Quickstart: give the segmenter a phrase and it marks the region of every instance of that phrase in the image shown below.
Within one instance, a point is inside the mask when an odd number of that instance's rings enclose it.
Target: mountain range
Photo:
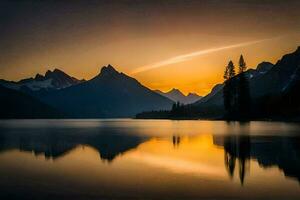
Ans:
[[[169,109],[173,103],[172,101],[156,93],[139,83],[137,80],[117,71],[110,65],[109,65],[102,68],[100,73],[91,80],[66,88],[38,96],[42,101],[64,112],[72,117],[96,118],[101,117],[131,117],[140,111],[149,110]]]
[[[168,98],[175,102],[179,102],[183,104],[189,104],[194,103],[202,98],[201,96],[200,96],[195,93],[189,93],[188,95],[184,95],[180,90],[173,88],[173,89],[167,92],[163,92],[159,90],[153,90],[159,94]]]
[[[0,85],[12,89],[24,91],[33,91],[46,90],[61,89],[65,88],[81,83],[85,81],[84,79],[80,80],[70,76],[62,71],[58,69],[54,69],[53,71],[48,70],[45,74],[45,75],[38,74],[33,78],[31,78],[23,79],[17,82],[13,81],[8,81],[1,79],[0,80]]]
[[[202,118],[220,118],[224,115],[223,96],[223,82],[214,86],[209,94],[202,98],[193,93],[186,96],[176,89],[173,89],[166,93],[159,91],[153,91],[144,86],[135,79],[123,73],[119,72],[110,65],[101,68],[100,73],[90,80],[80,80],[70,76],[58,69],[52,71],[48,71],[43,75],[38,74],[33,78],[24,79],[17,82],[4,80],[0,80],[0,90],[1,94],[0,107],[0,118],[51,118],[55,117],[59,118],[63,117],[72,118],[98,118],[121,117],[132,117],[139,113],[146,111],[161,111],[165,117],[169,115],[165,110],[170,110],[173,104],[178,101],[184,104],[189,104],[188,111],[193,113],[193,117]],[[295,52],[285,55],[274,64],[267,62],[262,62],[254,69],[250,69],[244,72],[249,81],[252,106],[251,110],[255,115],[267,118],[277,116],[299,116],[300,110],[300,96],[299,92],[300,84],[300,46]],[[152,112],[151,116],[155,116]]]
[[[215,106],[223,106],[223,89],[224,83],[218,83],[220,84],[216,84],[212,89],[211,92],[198,101],[193,104],[193,105],[200,106],[204,106],[208,107]],[[272,63],[268,62],[262,62],[255,68],[257,69],[250,69],[245,72],[246,76],[250,81],[250,85],[253,82],[255,82],[257,78],[262,76],[268,72],[270,70],[271,70],[274,65]],[[255,88],[254,90],[250,90],[254,93],[255,93]]]
[[[245,73],[248,78],[250,86],[250,91],[253,107],[257,109],[255,112],[259,112],[261,114],[283,114],[288,110],[289,113],[300,113],[300,99],[299,95],[300,77],[300,46],[292,53],[284,55],[283,57],[274,64],[267,62],[262,62],[254,69],[248,69]],[[223,98],[223,83],[215,86],[209,94],[193,104],[194,107],[197,108],[198,112],[208,116],[220,117],[224,113]]]
[[[38,74],[33,78],[26,79],[16,82],[1,80],[0,85],[6,89],[2,95],[6,96],[7,101],[0,105],[2,108],[1,118],[11,118],[23,116],[26,118],[36,118],[36,114],[31,112],[23,114],[11,115],[10,110],[14,110],[14,107],[6,102],[16,102],[20,101],[24,98],[32,102],[27,104],[28,110],[34,105],[40,105],[35,102],[41,102],[47,110],[52,108],[51,115],[57,111],[67,118],[97,118],[120,117],[132,117],[136,114],[145,110],[161,110],[170,109],[174,102],[171,100],[154,92],[141,84],[135,79],[117,71],[110,65],[103,67],[98,75],[88,81],[76,79],[57,69],[53,71],[47,71],[44,76]],[[49,112],[43,111],[46,115],[41,117],[47,118]],[[6,95],[6,92],[17,94],[17,95]],[[23,97],[21,98],[16,98],[18,95]]]
[[[232,79],[239,80],[242,74],[248,79],[250,96],[248,107],[250,111],[249,114],[249,118],[254,119],[294,120],[300,120],[300,95],[299,91],[300,87],[300,46],[293,52],[285,55],[274,64],[267,62],[262,62],[254,69],[249,69],[241,74],[237,75]],[[223,94],[224,83],[219,83],[213,87],[210,93],[194,103],[185,106],[175,107],[171,111],[163,112],[151,111],[140,113],[135,117],[140,118],[189,118],[224,119],[225,113]]]

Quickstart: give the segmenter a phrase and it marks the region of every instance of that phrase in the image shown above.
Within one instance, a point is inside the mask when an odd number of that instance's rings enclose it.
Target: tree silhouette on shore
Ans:
[[[239,117],[241,118],[245,118],[249,117],[249,115],[251,104],[251,100],[249,82],[248,78],[245,73],[245,72],[247,68],[246,64],[244,60],[243,55],[241,55],[239,61],[239,69],[238,86],[237,90],[238,98],[238,105]]]
[[[224,106],[226,112],[225,116],[231,116],[234,114],[236,102],[236,82],[234,78],[236,74],[235,71],[235,67],[231,59],[225,69],[224,76],[223,76],[225,81],[224,84],[223,92]]]
[[[250,112],[251,100],[249,83],[248,78],[245,72],[247,68],[246,63],[242,55],[241,54],[239,61],[238,75],[236,75],[234,63],[230,60],[228,64],[225,68],[224,77],[223,75],[224,80],[223,97],[224,103],[224,107],[226,112],[225,114],[225,118],[230,119],[245,119],[250,116]]]

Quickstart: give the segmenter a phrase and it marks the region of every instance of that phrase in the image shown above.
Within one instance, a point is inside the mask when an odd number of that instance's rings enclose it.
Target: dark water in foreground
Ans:
[[[295,124],[271,122],[231,123],[219,121],[179,121],[157,120],[129,120],[14,120],[0,121],[0,199],[300,199],[300,125]]]

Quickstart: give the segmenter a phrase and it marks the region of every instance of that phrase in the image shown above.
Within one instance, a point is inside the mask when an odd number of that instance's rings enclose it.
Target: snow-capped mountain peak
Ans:
[[[48,90],[50,89],[55,90],[64,88],[81,83],[85,80],[79,80],[75,78],[70,76],[64,72],[58,69],[54,69],[53,71],[49,70],[48,69],[44,76],[38,73],[34,78],[29,78],[21,80],[17,82],[13,81],[0,80],[0,84],[5,87],[17,90],[26,89],[28,89],[34,91],[38,91],[44,89]]]

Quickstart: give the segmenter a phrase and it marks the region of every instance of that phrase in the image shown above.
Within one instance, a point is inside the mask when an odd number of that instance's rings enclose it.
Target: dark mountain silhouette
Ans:
[[[63,117],[62,113],[59,112],[53,108],[38,100],[33,97],[18,91],[0,86],[0,118],[44,118]]]
[[[184,95],[180,90],[174,88],[168,92],[165,93],[159,90],[155,90],[157,93],[170,99],[175,102],[179,102],[183,104],[190,104],[195,102],[201,99],[202,97],[194,93],[189,93],[188,95]]]
[[[274,65],[272,63],[264,61],[265,62],[263,62],[259,64],[258,65],[256,69],[257,72],[261,74],[263,74],[269,71]]]
[[[200,100],[194,103],[194,105],[200,106],[202,107],[206,106],[210,107],[215,106],[219,106],[223,107],[223,88],[224,84],[223,83],[221,84],[217,84],[217,85],[213,87],[212,91],[207,95],[205,96]],[[267,62],[263,62],[259,64],[256,69],[250,69],[245,72],[246,75],[249,79],[251,84],[255,82],[257,78],[261,77],[265,74],[274,66],[272,63]]]
[[[187,93],[189,94],[185,96],[189,99],[190,102],[188,103],[193,103],[201,99],[203,97],[198,95],[199,94],[193,93]]]
[[[245,72],[246,76],[249,78],[250,84],[250,92],[253,103],[252,111],[254,116],[265,117],[270,117],[287,115],[291,115],[290,111],[293,110],[294,115],[299,114],[300,108],[300,102],[295,100],[300,98],[299,96],[295,91],[299,90],[300,69],[300,46],[296,51],[290,54],[284,55],[274,66],[270,63],[266,62],[261,63],[258,65],[256,70],[250,69]],[[223,99],[223,84],[219,84],[213,88],[212,92],[193,104],[197,109],[198,115],[221,118],[224,112]]]
[[[196,102],[195,101],[195,105],[199,105],[203,103],[203,104],[207,102],[208,105],[216,105],[218,106],[223,104],[223,83],[219,83],[221,84],[216,84],[212,89],[210,93],[202,98],[202,99]],[[256,69],[250,69],[245,72],[247,77],[251,80],[252,79],[260,76],[266,73],[274,66],[272,63],[268,62],[263,62],[259,64],[258,65]]]
[[[233,77],[231,81],[234,82],[238,82],[242,77],[248,81],[249,81],[249,94],[251,102],[248,106],[249,114],[248,112],[246,117],[241,120],[258,119],[291,120],[300,120],[300,93],[298,92],[300,88],[300,47],[299,47],[295,52],[285,55],[274,65],[268,62],[263,62],[258,65],[256,69],[250,69]],[[180,112],[167,111],[161,112],[152,112],[154,111],[140,113],[135,117],[140,118],[175,118],[180,119],[199,118],[222,119],[231,119],[226,117],[224,106],[224,101],[223,97],[224,93],[224,83],[218,84],[212,89],[211,93],[202,98],[198,101],[192,104],[185,106],[180,106]],[[244,113],[237,113],[236,114],[240,115]],[[173,113],[178,113],[175,115],[171,114]],[[235,120],[239,120],[238,116]]]
[[[68,114],[69,117],[84,118],[115,117],[130,117],[145,110],[153,110],[170,109],[172,105],[172,101],[152,91],[138,82],[137,80],[117,71],[110,65],[103,67],[99,75],[88,81],[63,89],[50,92],[46,94],[38,95],[39,99],[44,102],[63,112]]]
[[[35,78],[24,79],[18,82],[12,82],[1,80],[0,85],[26,93],[44,103],[44,107],[53,108],[64,114],[64,117],[85,118],[132,117],[139,113],[143,112],[138,118],[224,118],[223,84],[216,85],[209,94],[194,103],[187,105],[186,107],[180,106],[180,112],[172,112],[177,113],[174,117],[171,112],[166,111],[171,109],[174,101],[188,103],[197,97],[193,94],[185,96],[178,90],[174,89],[167,93],[157,92],[152,91],[138,82],[138,81],[124,74],[117,71],[110,65],[103,67],[100,74],[88,81],[80,81],[72,77],[57,69],[53,71],[47,71],[45,76],[37,74]],[[262,119],[269,118],[279,119],[288,118],[295,119],[299,118],[300,108],[300,96],[299,92],[300,80],[300,46],[295,52],[285,55],[274,66],[272,63],[264,62],[260,63],[256,69],[250,69],[234,77],[236,80],[242,75],[249,80],[250,91],[252,108],[249,116]],[[27,113],[27,116],[36,118],[37,114]],[[8,114],[7,110],[2,112],[5,118],[5,111]],[[13,117],[12,113],[8,118]],[[43,117],[49,116],[46,113]],[[160,111],[156,113],[151,111]],[[26,111],[25,107],[22,112]]]
[[[75,78],[70,76],[64,72],[58,69],[54,69],[53,71],[48,70],[45,74],[44,76],[40,74],[36,74],[35,78],[31,78],[23,79],[17,82],[12,81],[0,80],[0,85],[11,89],[20,90],[24,92],[32,93],[32,91],[49,90],[53,90],[65,88],[84,82],[86,80],[79,80]]]
[[[42,130],[34,128],[30,129],[20,129],[16,128],[12,129],[7,129],[2,127],[0,130],[0,153],[9,150],[16,149],[27,152],[34,152],[35,155],[43,155],[48,159],[57,159],[67,154],[73,149],[81,145],[93,147],[99,152],[101,159],[109,162],[119,155],[127,151],[136,147],[147,139],[146,137],[129,134],[125,131],[121,132],[118,130],[107,130],[100,127],[94,128],[46,128]]]

